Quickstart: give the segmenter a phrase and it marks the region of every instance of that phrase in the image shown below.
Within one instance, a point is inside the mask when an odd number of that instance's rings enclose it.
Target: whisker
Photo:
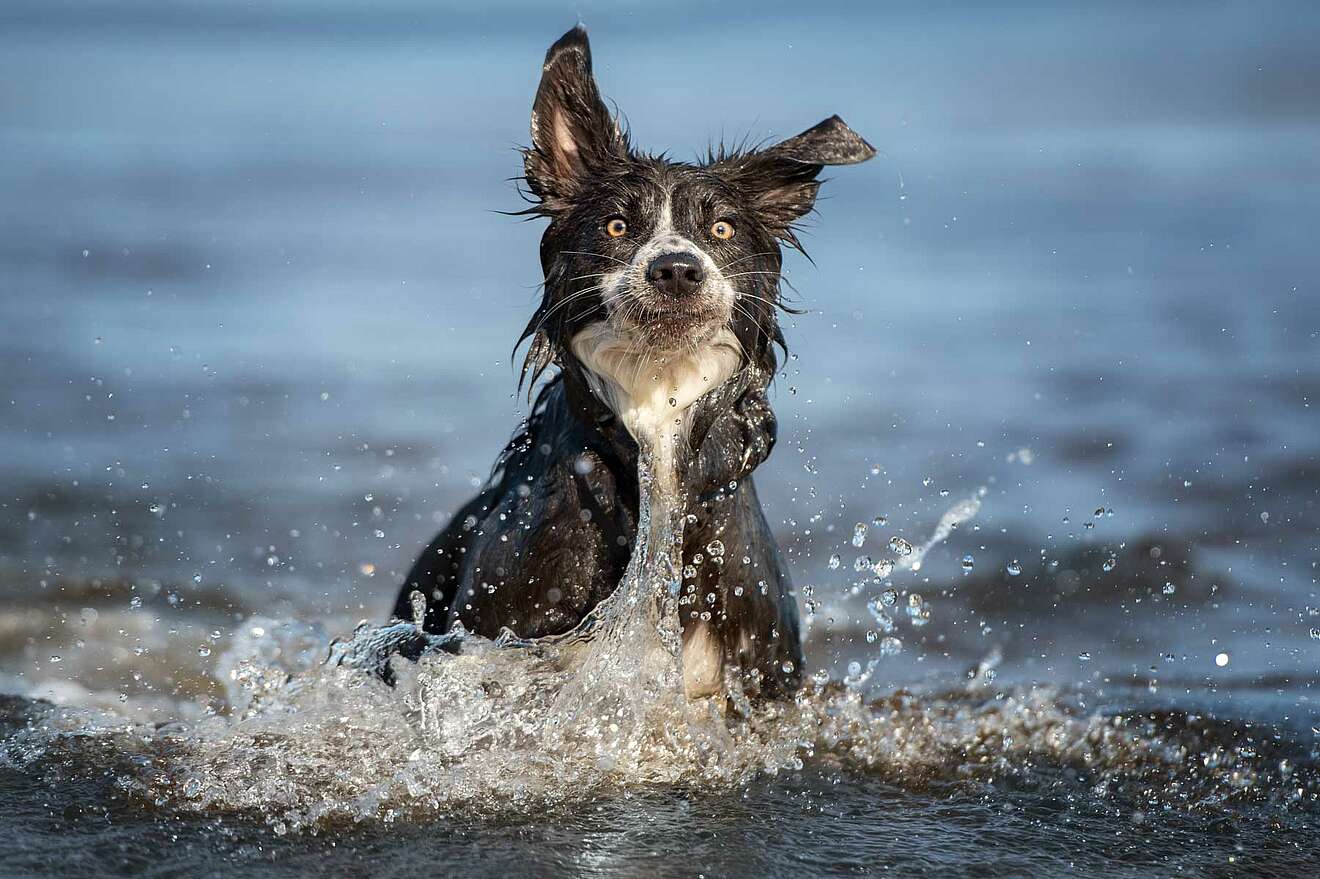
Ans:
[[[570,278],[564,279],[560,283],[568,283],[577,280],[581,280],[591,278],[599,278],[605,276],[608,272],[602,272],[598,273],[591,273]]]
[[[772,251],[749,254],[734,260],[719,268],[720,273],[741,262],[751,259],[763,256],[771,256],[776,254]]]
[[[768,341],[769,336],[761,321],[743,306],[735,300],[731,305],[741,313],[756,329],[758,343],[761,335],[766,335]],[[751,359],[744,348],[743,352],[749,363]],[[739,342],[740,349],[742,347],[741,342]],[[737,338],[735,333],[735,339]]]
[[[737,345],[741,359],[746,363],[751,364],[751,358],[745,347],[737,336],[736,334],[731,334],[735,344]]]
[[[533,331],[533,335],[541,329],[555,312],[573,302],[587,295],[600,289],[606,285],[603,284],[585,288],[572,294],[559,302],[555,303],[542,317]]]
[[[559,252],[560,254],[573,255],[580,255],[607,259],[622,265],[629,266],[628,262],[616,258],[608,255],[591,252],[574,251],[564,250]]]
[[[576,280],[581,280],[596,277],[604,277],[609,272],[601,272],[597,273],[591,273],[564,279],[556,279],[555,284],[562,284],[569,283]],[[543,280],[536,285],[537,289],[544,290],[547,285],[547,281]]]

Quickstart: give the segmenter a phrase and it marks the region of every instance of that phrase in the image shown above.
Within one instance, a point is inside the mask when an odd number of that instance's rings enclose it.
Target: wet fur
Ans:
[[[394,616],[410,620],[414,590],[426,596],[425,629],[442,633],[456,623],[491,638],[507,627],[524,639],[566,633],[615,589],[630,557],[638,526],[637,419],[663,409],[658,394],[678,412],[692,406],[679,454],[680,485],[689,515],[682,556],[697,572],[684,580],[680,607],[689,693],[715,692],[731,671],[747,691],[774,696],[796,688],[802,672],[797,606],[782,558],[759,504],[751,474],[773,449],[777,425],[766,394],[784,341],[777,321],[782,245],[799,246],[792,227],[814,204],[823,165],[862,162],[875,151],[835,116],[767,150],[716,150],[700,165],[638,153],[599,98],[585,32],[579,26],[549,49],[533,109],[531,146],[523,152],[530,213],[550,220],[540,246],[545,295],[521,337],[529,344],[524,379],[542,384],[526,426],[506,447],[489,481],[420,556],[401,589]],[[665,296],[646,274],[655,256],[678,251],[694,255],[705,275],[699,289],[680,301]],[[612,239],[603,230],[611,217],[627,218],[628,235]],[[737,233],[728,241],[709,232],[716,219],[731,222]],[[708,546],[718,539],[725,548],[722,564],[710,561]]]

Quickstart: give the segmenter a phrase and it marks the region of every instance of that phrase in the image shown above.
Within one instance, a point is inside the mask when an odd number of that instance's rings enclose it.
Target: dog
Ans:
[[[692,405],[690,426],[680,448],[680,490],[686,509],[679,604],[685,691],[691,698],[718,693],[731,673],[750,696],[776,698],[799,688],[803,670],[796,596],[750,477],[776,444],[776,421],[766,393],[786,344],[777,319],[783,246],[802,250],[794,225],[813,209],[824,166],[862,163],[876,151],[836,115],[769,148],[714,147],[703,162],[689,164],[639,152],[603,102],[593,75],[588,35],[580,25],[555,42],[547,52],[532,111],[531,145],[522,151],[527,214],[549,220],[539,247],[545,291],[518,344],[528,343],[522,378],[540,389],[524,428],[507,444],[488,481],[416,560],[400,591],[394,617],[419,620],[425,633],[445,633],[457,625],[491,639],[507,628],[522,640],[569,632],[619,585],[637,536],[639,503],[638,446],[614,390],[657,381],[657,371],[676,369],[663,383],[676,410]]]

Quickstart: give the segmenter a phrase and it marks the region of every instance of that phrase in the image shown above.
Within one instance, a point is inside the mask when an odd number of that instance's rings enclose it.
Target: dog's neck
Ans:
[[[738,341],[730,330],[722,329],[709,341],[688,350],[657,353],[632,335],[618,330],[603,321],[588,326],[576,334],[570,342],[573,353],[583,365],[587,380],[594,394],[604,402],[638,443],[652,443],[668,425],[676,425],[678,433],[685,433],[691,423],[686,413],[698,398],[723,384],[738,371],[742,357]]]

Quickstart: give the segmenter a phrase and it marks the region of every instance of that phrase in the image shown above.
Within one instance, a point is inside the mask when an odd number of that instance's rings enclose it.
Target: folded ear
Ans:
[[[532,191],[544,201],[572,197],[592,168],[610,159],[627,155],[626,141],[602,100],[592,73],[590,47],[585,29],[579,24],[553,44],[547,52],[542,77],[534,102],[531,123],[532,147],[524,151],[525,176]]]
[[[813,208],[820,184],[816,178],[825,166],[853,164],[865,161],[876,155],[876,150],[835,115],[797,135],[770,147],[751,153],[736,160],[734,174],[737,182],[750,191],[763,221],[778,236],[797,246],[791,225]]]
[[[868,160],[876,155],[876,150],[851,128],[836,114],[803,132],[763,151],[761,155],[821,166],[854,164]]]

